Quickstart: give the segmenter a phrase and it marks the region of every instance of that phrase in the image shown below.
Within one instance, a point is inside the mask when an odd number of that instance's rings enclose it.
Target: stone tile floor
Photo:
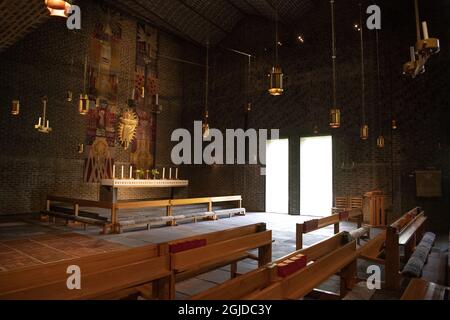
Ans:
[[[283,214],[265,213],[249,213],[245,216],[234,217],[230,219],[221,219],[217,221],[209,221],[179,225],[175,227],[168,227],[137,231],[114,235],[99,235],[99,228],[89,227],[85,230],[63,225],[57,225],[26,219],[22,221],[15,219],[8,220],[3,217],[0,221],[0,240],[6,240],[51,233],[77,232],[81,234],[88,235],[119,244],[131,247],[141,246],[150,243],[159,243],[204,233],[222,230],[233,227],[262,222],[267,223],[267,229],[272,230],[273,239],[272,258],[274,260],[295,251],[295,224],[315,218],[310,216],[292,216]],[[227,266],[176,284],[177,299],[184,299],[215,286],[229,279],[231,267]],[[304,247],[309,246],[328,237],[333,234],[333,225],[304,235]],[[339,280],[337,276],[333,276],[319,287],[319,289],[338,293],[339,287]],[[257,268],[257,261],[247,259],[238,263],[238,273],[245,273]],[[367,277],[366,271],[369,264],[363,261],[358,261],[358,275],[361,279]],[[447,250],[447,235],[440,235],[436,244],[437,250]],[[398,294],[379,292],[373,298],[382,299],[398,298]],[[347,231],[356,228],[356,224],[349,222],[342,222],[340,231]],[[371,232],[372,236],[377,233]],[[370,297],[372,294],[364,295]]]

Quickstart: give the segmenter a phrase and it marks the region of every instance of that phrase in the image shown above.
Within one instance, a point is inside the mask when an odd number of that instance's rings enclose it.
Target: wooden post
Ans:
[[[233,262],[232,264],[231,262],[230,269],[231,273],[230,276],[232,278],[236,278],[237,274],[237,262]]]
[[[352,289],[356,282],[357,272],[357,260],[354,260],[348,265],[343,269],[341,270],[340,275],[340,296],[342,300],[348,292],[348,291]]]
[[[303,223],[297,223],[296,226],[296,250],[301,250],[303,247]]]
[[[111,222],[112,226],[111,227],[112,233],[118,233],[119,227],[118,229],[117,218],[117,210],[115,206],[113,204],[113,207],[111,209]]]
[[[334,223],[334,234],[336,234],[340,232],[340,224],[338,221],[335,225]]]
[[[386,289],[398,290],[400,287],[400,276],[399,272],[400,267],[399,244],[399,237],[396,229],[388,225],[386,232],[386,261],[385,265],[386,283]]]
[[[208,203],[208,212],[212,212],[213,207],[212,206],[212,202],[211,199]]]
[[[272,243],[268,244],[258,248],[258,266],[261,267],[271,262],[272,258]]]

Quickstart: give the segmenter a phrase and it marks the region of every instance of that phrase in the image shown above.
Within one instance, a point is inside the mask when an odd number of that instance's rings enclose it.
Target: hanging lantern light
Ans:
[[[336,128],[340,128],[341,122],[341,112],[339,108],[334,108],[330,110],[330,127],[336,129]]]
[[[70,9],[71,5],[67,2],[62,0],[45,0],[45,4],[50,13],[51,16],[54,16],[66,18],[68,17],[68,13]]]
[[[12,103],[11,115],[16,116],[20,114],[20,101],[18,100],[13,100]]]
[[[377,139],[377,147],[381,149],[385,147],[385,140],[383,136],[381,134]]]
[[[33,127],[39,132],[47,134],[51,132],[53,130],[52,129],[49,125],[49,119],[48,121],[46,117],[47,107],[48,98],[45,95],[42,100],[43,106],[43,108],[42,117],[39,117],[38,123]]]
[[[270,78],[270,87],[268,91],[271,95],[276,96],[282,95],[284,90],[283,87],[283,75],[282,71],[280,67],[273,67],[269,76]]]
[[[334,11],[334,0],[330,0],[331,8],[332,31],[332,64],[333,86],[332,90],[333,96],[333,107],[330,111],[330,127],[334,129],[340,128],[341,124],[341,110],[337,107],[336,92],[336,44],[335,46],[336,40],[335,34]]]
[[[88,114],[89,110],[89,98],[88,94],[84,93],[85,94],[81,93],[80,96],[78,107],[79,114],[83,116]],[[87,71],[88,58],[86,54],[85,59],[84,65],[83,88],[83,92],[86,92]]]
[[[204,139],[208,138],[209,134],[209,124],[208,117],[209,119],[208,105],[209,85],[209,41],[207,44],[206,57],[205,84],[205,104],[204,119],[202,125],[202,135]]]
[[[208,138],[209,136],[209,129],[210,131],[208,120],[208,115],[206,112],[205,116],[205,120],[202,124],[202,135],[204,139]]]
[[[280,44],[278,37],[278,8],[276,12],[275,23],[275,66],[273,66],[269,75],[270,82],[270,86],[268,91],[270,95],[274,96],[278,96],[282,95],[284,90],[283,87],[283,75],[281,67],[278,64],[278,48]]]
[[[73,92],[69,90],[68,90],[66,94],[66,98],[67,102],[72,102],[73,98]]]
[[[79,154],[83,154],[84,152],[84,145],[85,144],[82,143],[78,144],[78,152]]]
[[[313,127],[313,133],[317,135],[318,133],[319,135],[319,128],[317,124],[316,123]]]
[[[363,125],[362,127],[361,125],[360,134],[360,138],[363,140],[367,140],[369,137],[369,126],[367,125]]]
[[[364,54],[364,29],[362,19],[362,6],[360,2],[359,6],[360,12],[359,21],[359,25],[354,25],[355,29],[359,32],[360,38],[361,63],[361,94],[362,116],[362,124],[360,128],[360,136],[361,140],[367,140],[369,137],[369,127],[366,122],[366,118],[365,101],[366,103],[365,94],[365,77]]]
[[[397,130],[398,128],[397,122],[396,119],[393,119],[391,122],[391,126],[392,130]]]
[[[87,115],[89,111],[89,98],[87,94],[82,94],[80,95],[79,104],[79,110],[78,110],[80,115]]]

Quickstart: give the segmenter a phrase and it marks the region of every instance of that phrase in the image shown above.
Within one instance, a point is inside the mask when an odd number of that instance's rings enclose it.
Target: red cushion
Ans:
[[[206,246],[207,242],[206,239],[199,239],[195,240],[192,240],[173,244],[169,245],[169,252],[172,253],[176,253],[184,251],[201,247]]]
[[[307,257],[304,255],[299,254],[293,258],[286,260],[281,264],[277,265],[277,272],[279,277],[286,277],[306,267],[307,261]]]

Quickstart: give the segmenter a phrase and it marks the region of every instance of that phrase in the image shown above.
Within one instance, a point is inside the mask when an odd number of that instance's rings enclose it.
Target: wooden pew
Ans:
[[[175,285],[177,281],[181,281],[195,276],[221,267],[230,264],[231,266],[231,277],[236,277],[237,262],[247,258],[253,258],[258,260],[259,266],[262,266],[270,262],[272,258],[272,232],[266,229],[266,223],[259,223],[191,237],[165,243],[159,244],[160,253],[169,255],[172,274],[171,289],[171,298],[175,297]],[[258,256],[255,257],[247,252],[253,249],[258,249]]]
[[[169,255],[159,255],[158,246],[154,245],[150,245],[142,247],[135,248],[68,260],[7,272],[0,273],[0,300],[49,300],[98,299],[106,297],[110,298],[115,296],[122,297],[121,292],[125,290],[131,293],[133,288],[152,283],[156,299],[165,299],[169,298],[169,289],[171,275]],[[70,276],[67,272],[68,266],[79,266],[81,274],[81,290],[68,290],[67,281]]]
[[[402,296],[400,300],[450,300],[449,292],[450,288],[446,287],[417,278],[411,280],[408,286]]]
[[[347,233],[340,233],[305,249],[299,250],[276,261],[251,272],[230,280],[218,286],[192,297],[193,300],[211,300],[274,299],[298,299],[314,291],[314,288],[341,270],[341,293],[342,297],[353,286],[356,276],[356,244],[354,240],[348,241]],[[290,274],[280,275],[280,270],[291,263],[295,263],[300,256],[306,257],[303,265],[296,270],[291,270]]]
[[[360,228],[362,223],[363,215],[362,210],[358,208],[347,210],[342,210],[333,214],[329,216],[318,219],[315,219],[296,224],[296,250],[299,250],[303,248],[303,234],[304,234],[326,227],[334,224],[334,232],[335,234],[339,233],[340,225],[339,227],[340,221],[347,221],[351,219],[357,219],[358,228]]]
[[[427,218],[424,212],[419,208],[414,208],[385,228],[369,245],[359,249],[360,257],[372,261],[385,265],[385,272],[386,276],[385,283],[386,288],[396,290],[400,289],[401,274],[400,273],[400,247],[404,246],[405,258],[405,262],[409,259],[416,246],[417,242],[423,236],[425,229],[425,225]],[[384,257],[381,256],[384,252]]]

